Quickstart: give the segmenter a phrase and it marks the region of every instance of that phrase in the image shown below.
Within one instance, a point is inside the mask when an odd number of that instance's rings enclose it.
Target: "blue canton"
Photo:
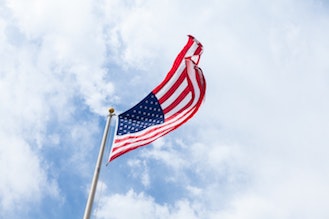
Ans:
[[[158,100],[152,92],[135,106],[127,111],[123,113],[118,116],[118,124],[117,135],[121,136],[129,133],[133,133],[141,131],[151,126],[163,123],[164,121],[164,115],[162,109]]]

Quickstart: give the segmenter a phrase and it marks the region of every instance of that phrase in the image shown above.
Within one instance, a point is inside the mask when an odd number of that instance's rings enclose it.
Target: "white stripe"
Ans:
[[[168,99],[161,104],[162,109],[164,109],[171,105],[178,97],[184,90],[187,86],[188,88],[188,83],[186,79],[187,78],[185,78],[176,90],[177,91],[174,91]]]
[[[187,52],[185,56],[185,57],[189,57],[194,55],[195,51],[197,50],[199,46],[197,42],[193,41],[195,42],[193,44]]]
[[[200,91],[199,86],[197,82],[196,74],[200,72],[195,72],[198,70],[194,69],[195,65],[192,60],[186,60],[187,69],[187,73],[189,77],[191,82],[192,82],[192,86],[195,92],[195,96],[194,101],[192,104],[192,106],[196,104],[196,103],[200,97]]]
[[[191,100],[192,96],[191,92],[189,92],[183,100],[175,107],[164,115],[166,120],[166,118],[168,118],[176,113],[180,110],[184,108],[189,102]]]

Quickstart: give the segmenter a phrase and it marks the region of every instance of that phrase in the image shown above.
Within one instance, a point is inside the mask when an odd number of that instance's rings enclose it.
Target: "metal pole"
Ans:
[[[86,206],[83,219],[90,219],[95,194],[99,176],[103,156],[107,138],[108,134],[108,132],[112,116],[114,115],[114,110],[115,109],[111,108],[109,110],[109,115],[108,115],[106,123],[102,140],[98,157],[96,165],[92,182],[91,187]]]

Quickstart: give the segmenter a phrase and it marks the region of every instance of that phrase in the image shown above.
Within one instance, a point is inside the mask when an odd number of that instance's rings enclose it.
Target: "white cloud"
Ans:
[[[14,136],[6,135],[1,134],[0,151],[0,157],[1,163],[0,168],[1,176],[0,191],[1,215],[6,215],[6,213],[12,209],[25,209],[26,203],[32,204],[41,200],[43,194],[58,196],[58,189],[56,185],[48,179],[46,173],[47,167],[41,167],[42,162],[35,152],[31,149],[30,145]]]
[[[150,197],[142,193],[137,194],[133,190],[129,190],[125,195],[120,195],[118,194],[110,196],[101,200],[100,205],[100,209],[97,210],[96,215],[97,218],[109,218],[113,219],[124,218],[130,218],[132,217],[137,219],[158,218],[173,218],[177,219],[190,218],[198,218],[193,208],[187,200],[181,200],[177,202],[172,206],[166,204],[162,205],[158,204]]]
[[[98,7],[93,5],[90,1],[70,1],[69,3],[65,1],[40,1],[36,0],[28,3],[20,1],[11,1],[8,5],[9,15],[11,21],[8,25],[14,25],[28,41],[26,43],[30,44],[34,42],[40,46],[37,51],[37,64],[42,68],[46,68],[46,70],[59,70],[77,84],[72,84],[82,96],[93,111],[102,114],[106,109],[106,105],[109,101],[109,97],[113,94],[114,88],[113,84],[107,81],[105,69],[102,67],[105,63],[105,45],[103,41],[103,28],[98,16],[96,14]],[[79,9],[75,8],[78,3]]]
[[[145,161],[143,161],[136,159],[132,159],[134,160],[129,160],[127,163],[129,167],[131,170],[131,175],[135,178],[140,178],[140,180],[144,187],[149,187],[150,183],[150,179],[148,167]]]
[[[0,2],[0,101],[1,126],[0,171],[5,177],[0,180],[0,193],[1,209],[14,212],[15,206],[29,208],[46,196],[57,198],[63,194],[48,170],[46,159],[41,152],[50,146],[61,147],[82,142],[67,152],[71,164],[83,163],[90,155],[95,133],[99,132],[96,119],[72,123],[82,104],[89,111],[103,115],[109,103],[116,103],[119,98],[137,96],[136,88],[142,90],[161,81],[177,53],[185,43],[187,34],[193,34],[204,44],[205,50],[199,66],[203,68],[208,84],[206,101],[195,118],[171,135],[154,143],[152,147],[139,150],[145,153],[112,171],[118,171],[127,165],[131,171],[116,174],[130,173],[129,177],[140,181],[145,192],[139,192],[134,188],[125,194],[121,181],[114,183],[122,194],[111,193],[103,198],[98,218],[242,218],[326,218],[329,214],[325,205],[328,201],[328,170],[327,149],[329,124],[328,83],[329,28],[328,6],[322,1],[277,1],[273,2],[245,1],[169,1],[155,2],[146,0],[142,1],[22,1],[15,0]],[[163,184],[172,189],[172,194],[166,194],[165,203],[153,192],[157,175],[152,164],[160,165],[168,175],[162,176]],[[54,123],[58,129],[71,131],[65,136],[49,130]],[[86,174],[89,161],[76,168],[71,168]],[[125,85],[131,89],[119,94],[114,85]],[[111,68],[118,71],[109,73],[105,67]]]
[[[328,111],[329,107],[327,101],[329,94],[327,71],[329,67],[328,62],[323,58],[329,56],[328,34],[329,18],[319,1],[282,1],[269,3],[232,1],[208,1],[202,5],[190,3],[185,9],[179,2],[166,2],[156,6],[147,0],[142,3],[126,6],[119,5],[125,9],[115,12],[125,11],[125,17],[118,16],[113,33],[120,37],[124,46],[121,62],[136,65],[130,57],[138,57],[138,63],[163,63],[159,54],[149,58],[147,45],[153,46],[162,35],[164,42],[157,45],[157,51],[169,50],[165,57],[173,57],[179,51],[177,41],[182,45],[185,41],[171,38],[175,35],[185,35],[193,31],[206,48],[200,64],[208,81],[206,101],[198,115],[179,131],[173,138],[184,139],[182,144],[169,140],[163,140],[164,144],[155,143],[153,148],[143,150],[143,158],[147,157],[161,162],[174,170],[171,176],[182,176],[180,181],[178,177],[175,182],[185,188],[190,194],[201,193],[199,198],[190,198],[201,205],[198,218],[216,218],[220,217],[227,218],[259,218],[309,218],[312,212],[319,212],[317,216],[322,219],[329,215],[322,203],[328,201],[326,197],[328,190],[324,186],[329,180],[325,173],[329,171],[325,155],[327,150]],[[316,205],[316,200],[320,200],[320,212]],[[147,35],[149,28],[154,31]],[[149,22],[148,15],[154,18]],[[161,14],[171,11],[167,16]],[[191,170],[195,175],[189,175]]]
[[[142,157],[151,158],[155,160],[163,162],[167,164],[174,171],[175,171],[179,170],[187,165],[187,161],[183,159],[180,156],[173,147],[173,143],[169,141],[167,141],[162,138],[159,139],[153,143],[153,147],[147,150],[146,149],[142,155]],[[179,144],[177,140],[176,144]]]
[[[77,118],[87,106],[94,113],[105,114],[109,98],[113,95],[114,88],[112,84],[106,80],[106,71],[104,67],[105,46],[102,40],[102,29],[100,25],[94,25],[98,19],[93,13],[90,1],[79,2],[52,1],[32,1],[28,3],[23,1],[15,1],[5,2],[1,1],[0,6],[0,31],[1,35],[0,52],[1,65],[0,74],[0,114],[2,115],[0,132],[1,136],[1,157],[0,162],[2,178],[0,184],[1,217],[26,217],[36,204],[45,198],[57,199],[61,204],[65,195],[57,182],[58,175],[57,170],[68,167],[57,167],[53,171],[45,155],[53,146],[60,147],[68,147],[66,154],[57,154],[53,157],[69,156],[69,163],[77,164],[85,160],[89,154],[94,142],[93,136],[98,129],[96,119],[80,124],[83,127],[76,127],[72,120],[78,122]],[[73,135],[67,138],[63,133],[69,129]],[[84,170],[86,164],[73,169]],[[75,9],[78,2],[80,10]],[[72,141],[79,146],[71,145]],[[72,151],[77,152],[69,155]],[[85,101],[83,105],[80,100]]]

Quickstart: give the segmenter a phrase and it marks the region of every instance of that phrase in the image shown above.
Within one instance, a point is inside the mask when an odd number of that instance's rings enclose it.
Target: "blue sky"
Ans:
[[[53,0],[39,1],[0,0],[0,218],[73,218],[82,218],[105,123],[108,107],[113,106],[117,112],[125,111],[143,98],[164,78],[174,59],[186,42],[188,33],[194,35],[205,47],[199,66],[203,69],[208,85],[206,100],[195,117],[179,129],[150,145],[122,156],[102,169],[92,218],[98,219],[149,218],[221,218],[226,219],[317,218],[329,218],[329,175],[328,147],[329,139],[329,61],[329,6],[325,0],[298,0],[260,1],[250,0],[162,1],[158,2],[147,0],[131,1]]]

